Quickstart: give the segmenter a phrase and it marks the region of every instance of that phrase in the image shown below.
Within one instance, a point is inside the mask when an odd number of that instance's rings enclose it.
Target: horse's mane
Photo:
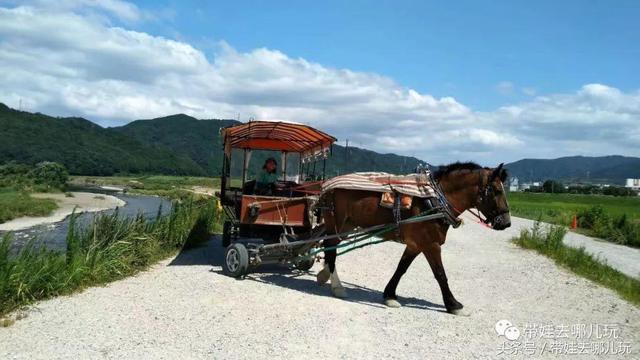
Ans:
[[[472,171],[484,168],[479,165],[473,162],[456,162],[446,165],[442,165],[438,166],[438,168],[434,173],[434,177],[438,180],[454,171],[463,170],[468,170]]]
[[[440,180],[444,176],[448,175],[452,172],[462,170],[467,170],[472,171],[480,169],[491,169],[486,167],[483,167],[473,162],[456,162],[446,165],[442,165],[438,166],[438,170],[434,172],[434,176],[436,180]],[[503,183],[508,176],[507,170],[503,167],[498,175]]]

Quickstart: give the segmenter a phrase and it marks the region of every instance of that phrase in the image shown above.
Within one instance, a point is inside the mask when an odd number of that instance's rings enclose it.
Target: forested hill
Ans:
[[[11,109],[0,103],[0,163],[11,161],[33,164],[43,161],[55,161],[64,164],[72,174],[91,175],[135,174],[161,174],[215,176],[219,174],[222,157],[222,146],[219,134],[220,128],[239,123],[234,120],[200,120],[182,114],[147,120],[138,120],[121,127],[104,128],[88,120],[80,118],[61,118]],[[512,177],[517,177],[522,181],[537,181],[549,179],[576,181],[623,183],[625,178],[640,178],[640,158],[620,156],[590,157],[575,156],[555,159],[523,159],[506,165]],[[388,154],[381,154],[368,150],[351,147],[347,150],[344,146],[334,145],[333,154],[327,163],[328,176],[356,171],[385,171],[393,173],[408,173],[420,162],[417,158]],[[267,155],[256,151],[252,157],[252,165],[262,163]]]
[[[103,128],[88,120],[80,118],[61,118],[11,109],[0,103],[0,163],[11,161],[32,164],[42,161],[55,161],[64,164],[72,174],[90,175],[137,174],[141,173],[187,175],[218,175],[221,167],[222,149],[219,133],[220,128],[238,123],[233,120],[199,120],[183,114],[148,120],[138,120],[121,127]],[[419,159],[391,154],[380,154],[372,151],[350,147],[347,155],[345,147],[334,145],[333,155],[327,163],[327,171],[330,176],[340,173],[375,170],[396,173],[407,173],[417,165]],[[266,155],[256,153],[252,158],[252,164],[260,162]]]
[[[45,115],[14,110],[0,103],[0,163],[11,161],[22,163],[33,164],[43,161],[54,161],[64,164],[71,174],[92,175],[111,175],[117,173],[145,173],[205,175],[205,170],[186,155],[172,151],[165,147],[141,142],[132,137],[110,129],[105,129],[90,121],[80,118],[58,118]]]
[[[576,156],[553,159],[524,159],[506,165],[511,177],[518,177],[520,181],[539,181],[549,179],[556,179],[568,181],[597,182],[611,182],[622,184],[626,178],[640,178],[640,158],[614,155],[612,156],[592,157]]]
[[[166,146],[177,153],[186,154],[210,174],[217,174],[221,167],[222,157],[222,145],[219,132],[222,127],[239,124],[236,120],[200,120],[181,114],[148,120],[138,120],[121,127],[113,128],[114,131],[130,136],[143,143]],[[407,173],[414,169],[420,161],[416,158],[390,154],[382,154],[369,150],[352,147],[347,148],[334,144],[332,156],[327,162],[327,172],[328,176],[357,171],[384,171],[392,173]],[[250,161],[253,165],[262,163],[266,157],[274,155],[255,151]]]

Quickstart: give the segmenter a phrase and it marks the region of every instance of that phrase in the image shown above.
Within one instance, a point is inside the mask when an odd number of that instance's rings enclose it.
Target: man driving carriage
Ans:
[[[274,157],[269,157],[265,162],[259,175],[257,176],[255,184],[255,189],[254,193],[258,195],[273,195],[276,182],[277,182],[277,162]]]

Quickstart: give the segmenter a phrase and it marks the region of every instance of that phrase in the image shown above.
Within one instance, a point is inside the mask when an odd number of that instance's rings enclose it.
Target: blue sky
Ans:
[[[155,1],[97,0],[0,0],[0,103],[57,116],[81,116],[105,126],[118,126],[134,120],[184,113],[202,119],[218,118],[271,119],[301,122],[321,128],[341,140],[373,150],[415,156],[433,163],[473,160],[488,165],[528,158],[550,158],[575,155],[595,156],[616,154],[640,157],[640,21],[640,1],[446,1],[313,1]]]
[[[640,77],[640,1],[322,1],[173,1],[167,2],[143,1],[138,3],[141,8],[171,9],[172,16],[165,21],[146,24],[140,29],[170,37],[180,37],[210,53],[214,51],[210,44],[223,39],[241,52],[261,47],[280,50],[292,57],[300,57],[328,66],[382,74],[393,78],[403,85],[438,96],[452,96],[477,110],[488,111],[509,103],[525,100],[533,93],[555,93],[572,91],[587,83],[603,83],[625,90],[637,89]]]

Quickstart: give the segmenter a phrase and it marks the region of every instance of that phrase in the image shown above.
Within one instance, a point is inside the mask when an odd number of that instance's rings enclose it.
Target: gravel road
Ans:
[[[402,309],[388,309],[381,304],[381,292],[396,266],[403,249],[399,244],[385,243],[352,252],[338,259],[338,270],[350,296],[347,300],[332,298],[328,286],[316,286],[314,273],[321,268],[317,263],[308,275],[278,267],[264,268],[241,281],[221,275],[222,249],[217,238],[205,247],[185,252],[137,276],[71,296],[41,302],[28,311],[28,317],[7,328],[0,328],[0,359],[63,358],[201,358],[212,359],[265,358],[337,358],[360,359],[409,358],[413,359],[524,358],[523,351],[535,351],[533,358],[559,358],[551,351],[571,352],[581,343],[586,355],[565,355],[570,359],[599,358],[593,352],[608,346],[609,358],[640,358],[640,309],[624,301],[611,291],[571,274],[546,258],[509,243],[510,233],[493,231],[468,220],[461,228],[451,231],[443,250],[443,257],[452,291],[472,314],[466,318],[444,313],[439,289],[424,257],[417,258],[398,288]],[[508,320],[519,330],[520,336],[515,342],[498,335],[494,327],[499,320]],[[617,350],[630,346],[630,354],[612,355],[611,341]]]

